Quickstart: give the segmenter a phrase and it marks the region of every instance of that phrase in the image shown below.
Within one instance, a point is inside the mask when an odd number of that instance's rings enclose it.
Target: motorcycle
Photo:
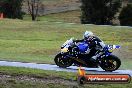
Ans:
[[[104,70],[107,71],[111,71],[111,72],[116,70],[120,67],[121,63],[120,59],[116,56],[111,53],[116,49],[118,49],[121,47],[118,45],[106,45],[104,49],[104,52],[96,59],[96,63],[93,63],[90,59],[97,51],[98,53],[98,51],[94,49],[94,48],[90,50],[89,54],[84,54],[84,52],[88,49],[89,45],[84,42],[80,42],[76,44],[72,41],[75,39],[72,38],[68,40],[61,46],[61,52],[56,55],[54,59],[55,62],[57,66],[64,68],[74,65],[76,66],[80,66],[92,68],[96,68],[100,67]]]

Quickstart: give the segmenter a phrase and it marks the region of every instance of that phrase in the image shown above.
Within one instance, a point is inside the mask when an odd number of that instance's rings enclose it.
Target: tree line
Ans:
[[[81,7],[81,17],[80,17],[82,25],[83,24],[89,24],[106,25],[113,25],[113,19],[114,21],[117,17],[118,12],[119,13],[118,18],[120,22],[121,26],[122,25],[132,26],[132,5],[131,3],[127,4],[129,3],[127,2],[132,2],[132,0],[80,0],[82,4]],[[40,3],[41,5],[41,0],[1,0],[0,3],[0,12],[4,13],[5,17],[9,18],[13,18],[13,19],[17,18],[19,19],[23,19],[24,12],[22,12],[22,10],[23,2],[27,4],[29,13],[31,16],[33,21],[35,21],[37,16],[38,16],[38,11]],[[126,4],[127,5],[123,6],[124,2],[123,4],[124,1]]]
[[[22,19],[23,17],[23,12],[21,11],[22,7],[22,1],[24,0],[0,0],[0,12],[4,13],[4,16],[8,18],[11,18],[16,19],[14,18]]]
[[[11,18],[16,19],[14,18],[23,19],[23,15],[25,14],[22,10],[23,3],[26,3],[28,7],[29,14],[31,15],[33,21],[35,21],[38,14],[38,9],[40,4],[40,0],[1,0],[0,3],[0,12],[5,14],[3,15],[7,18]]]

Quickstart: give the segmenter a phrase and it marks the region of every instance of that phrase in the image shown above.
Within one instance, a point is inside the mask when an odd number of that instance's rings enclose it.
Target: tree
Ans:
[[[14,18],[22,19],[23,17],[23,12],[21,11],[22,3],[23,0],[3,0],[1,1],[0,2],[0,12],[4,13],[4,16],[8,18],[11,18],[16,19]]]
[[[120,24],[124,26],[132,26],[132,4],[128,4],[125,8],[124,6],[119,16]]]
[[[119,0],[81,0],[82,4],[81,9],[82,13],[81,18],[81,22],[84,24],[90,23],[95,24],[112,24],[112,20],[116,17],[114,17],[115,15],[118,11],[121,6],[121,1]]]
[[[31,16],[33,21],[35,21],[37,16],[38,16],[38,12],[40,3],[40,0],[26,0],[28,5],[28,10]]]

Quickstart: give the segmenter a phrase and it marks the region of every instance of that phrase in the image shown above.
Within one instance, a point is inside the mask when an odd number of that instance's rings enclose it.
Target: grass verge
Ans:
[[[77,74],[76,73],[62,72],[49,71],[43,70],[32,69],[26,68],[10,67],[2,67],[4,66],[0,67],[0,88],[131,88],[132,84],[132,82],[129,84],[92,84],[78,85],[75,79],[76,79]]]

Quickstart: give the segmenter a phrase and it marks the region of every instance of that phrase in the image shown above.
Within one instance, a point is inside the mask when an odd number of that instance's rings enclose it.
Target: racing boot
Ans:
[[[90,58],[90,60],[93,66],[98,67],[97,63],[97,59],[96,61],[97,57],[95,56],[94,56]]]

